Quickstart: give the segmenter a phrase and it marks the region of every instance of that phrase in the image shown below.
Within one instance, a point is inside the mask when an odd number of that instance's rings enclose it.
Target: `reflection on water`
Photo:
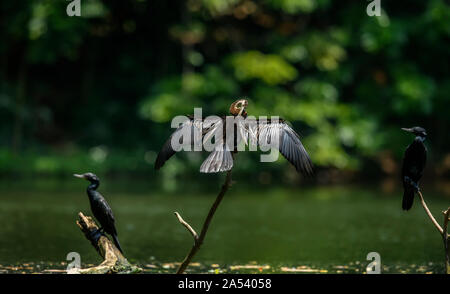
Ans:
[[[189,271],[194,272],[225,273],[284,273],[363,273],[368,263],[366,257],[369,252],[378,252],[381,256],[382,271],[396,273],[443,273],[443,248],[441,239],[417,202],[410,212],[401,211],[401,192],[381,192],[376,186],[356,187],[291,187],[267,186],[256,189],[239,180],[231,189],[218,209],[202,248],[197,255]],[[0,182],[0,273],[19,272],[58,273],[66,267],[66,255],[73,251],[80,253],[83,267],[101,263],[100,258],[81,233],[75,223],[79,210],[91,215],[85,189],[86,183],[80,181],[60,182],[56,181],[18,182]],[[118,232],[126,257],[143,268],[147,272],[175,272],[176,263],[182,260],[192,244],[192,237],[178,222],[172,212],[178,211],[198,232],[220,185],[200,191],[197,184],[172,193],[155,191],[152,183],[127,180],[123,182],[105,179],[100,189],[109,201],[116,215]],[[423,187],[424,194],[433,213],[439,219],[442,210],[449,206],[450,198]]]

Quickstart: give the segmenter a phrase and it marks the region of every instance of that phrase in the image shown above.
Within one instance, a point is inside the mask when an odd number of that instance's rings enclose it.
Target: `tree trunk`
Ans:
[[[83,269],[75,268],[68,270],[68,274],[106,274],[119,273],[124,274],[137,273],[142,271],[142,269],[136,266],[130,264],[120,251],[116,247],[103,233],[99,234],[96,233],[99,229],[95,222],[91,217],[87,216],[80,212],[78,213],[79,220],[77,220],[77,224],[88,240],[89,240],[96,250],[104,260],[99,266]]]
[[[447,246],[446,259],[446,268],[447,274],[449,274],[450,276],[450,246]]]

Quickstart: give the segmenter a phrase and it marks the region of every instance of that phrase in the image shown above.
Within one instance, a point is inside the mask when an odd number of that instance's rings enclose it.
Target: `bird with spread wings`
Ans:
[[[238,146],[241,141],[248,145],[258,145],[261,150],[273,147],[277,149],[296,169],[304,175],[309,176],[313,175],[313,166],[309,156],[301,141],[299,136],[283,119],[269,120],[251,118],[247,116],[246,108],[248,105],[248,101],[244,99],[240,99],[231,104],[230,111],[231,116],[218,117],[198,118],[190,116],[181,124],[164,144],[155,161],[155,169],[158,170],[177,152],[181,150],[181,146],[187,146],[191,147],[197,145],[207,142],[215,136],[215,147],[200,167],[200,172],[205,173],[212,173],[228,171],[233,167],[234,162],[232,154],[238,152]],[[227,118],[235,118],[234,123],[231,128],[227,122]]]

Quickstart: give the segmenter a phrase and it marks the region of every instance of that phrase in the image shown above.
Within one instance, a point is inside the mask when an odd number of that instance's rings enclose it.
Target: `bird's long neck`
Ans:
[[[88,186],[87,191],[88,196],[91,198],[95,197],[97,195],[96,191],[100,184],[99,181],[92,181],[90,185]]]
[[[235,114],[231,113],[232,116],[235,117],[240,117],[247,118],[248,115],[246,111],[245,110],[239,115],[240,114]]]
[[[426,137],[418,135],[418,136],[415,137],[415,140],[420,142],[423,143],[426,139]]]

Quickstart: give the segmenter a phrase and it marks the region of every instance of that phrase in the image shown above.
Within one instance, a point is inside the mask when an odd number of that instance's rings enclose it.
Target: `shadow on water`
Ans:
[[[229,191],[215,216],[204,244],[188,271],[218,273],[226,272],[253,273],[362,273],[369,262],[365,259],[369,252],[378,252],[381,257],[382,271],[393,273],[440,273],[444,271],[442,241],[417,201],[410,212],[401,211],[401,191],[381,192],[377,185],[308,187],[281,187],[276,185],[256,187],[239,180]],[[79,181],[19,181],[1,181],[0,230],[0,273],[19,272],[36,272],[59,273],[66,267],[66,255],[72,251],[80,253],[83,267],[100,263],[100,259],[74,223],[79,210],[91,215],[85,191],[86,183]],[[172,212],[177,211],[195,228],[199,230],[220,186],[214,183],[211,188],[199,190],[199,185],[188,185],[172,192],[156,191],[152,183],[138,180],[124,182],[106,178],[99,189],[107,198],[115,212],[119,236],[126,255],[129,260],[142,266],[146,272],[175,272],[176,263],[182,260],[192,244],[192,238],[177,221]],[[424,192],[431,210],[440,220],[440,212],[449,206],[449,197],[425,187]]]

